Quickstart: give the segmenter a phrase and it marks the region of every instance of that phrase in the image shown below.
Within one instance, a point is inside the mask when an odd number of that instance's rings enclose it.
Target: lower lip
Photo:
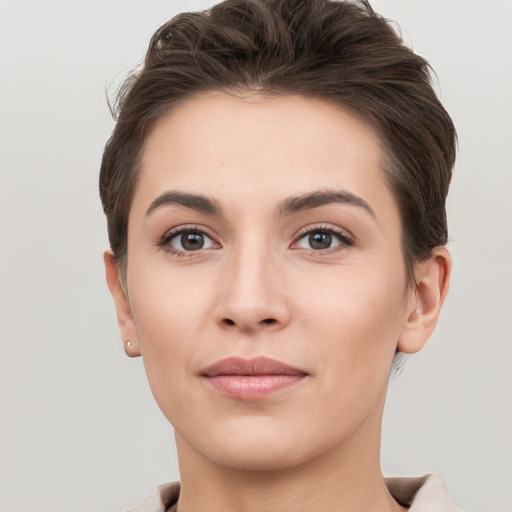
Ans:
[[[295,385],[304,379],[305,374],[279,375],[254,375],[250,376],[234,375],[220,375],[206,378],[210,385],[217,391],[226,396],[246,400],[256,400],[268,397],[280,391]]]

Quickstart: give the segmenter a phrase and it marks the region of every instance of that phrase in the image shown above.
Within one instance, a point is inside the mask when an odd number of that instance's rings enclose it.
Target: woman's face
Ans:
[[[152,391],[162,411],[174,426],[179,449],[212,463],[235,468],[262,469],[291,467],[326,453],[377,444],[387,383],[397,344],[414,306],[414,293],[406,284],[399,212],[382,170],[383,151],[374,128],[340,107],[300,96],[241,98],[223,93],[210,93],[181,104],[160,121],[148,139],[129,219],[128,256],[126,287],[127,306],[133,319],[132,351],[141,351]]]

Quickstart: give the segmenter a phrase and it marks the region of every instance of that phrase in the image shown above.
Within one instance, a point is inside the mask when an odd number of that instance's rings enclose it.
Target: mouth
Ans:
[[[246,400],[256,400],[266,398],[280,391],[294,386],[305,379],[308,374],[303,370],[295,368],[280,361],[264,357],[258,357],[250,359],[244,359],[236,357],[231,357],[221,360],[206,368],[201,375],[214,390],[228,397]]]

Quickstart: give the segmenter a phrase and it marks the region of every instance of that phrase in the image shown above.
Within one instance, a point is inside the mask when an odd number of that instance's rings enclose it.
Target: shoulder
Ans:
[[[437,474],[428,474],[421,477],[413,477],[409,478],[403,477],[385,479],[390,495],[403,506],[410,507],[409,512],[462,512],[456,506],[449,495],[441,476]]]
[[[170,483],[166,483],[158,486],[154,491],[135,507],[128,510],[125,512],[167,512],[177,501],[179,496],[180,488],[179,482],[174,482]]]

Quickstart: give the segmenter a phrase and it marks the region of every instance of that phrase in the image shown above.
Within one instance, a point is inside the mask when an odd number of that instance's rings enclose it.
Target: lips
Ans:
[[[244,400],[256,400],[266,398],[280,391],[298,384],[308,375],[305,371],[288,365],[280,361],[263,357],[258,357],[250,359],[244,359],[236,357],[230,357],[219,361],[208,367],[202,372],[202,376],[213,389],[223,395]]]

